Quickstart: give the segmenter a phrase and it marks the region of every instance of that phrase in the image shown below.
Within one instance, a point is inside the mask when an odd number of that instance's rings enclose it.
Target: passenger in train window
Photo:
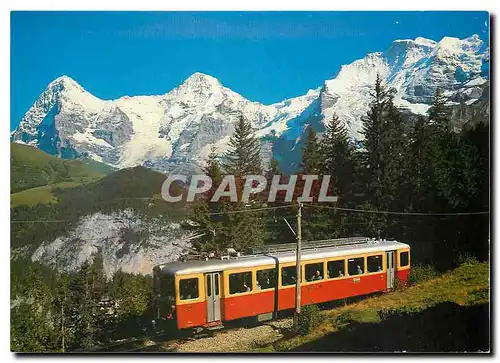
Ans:
[[[382,255],[375,255],[373,256],[368,256],[367,259],[367,272],[370,273],[377,272],[381,272],[382,270]]]
[[[351,276],[359,275],[364,273],[364,260],[363,256],[358,258],[348,259],[348,274]]]
[[[328,279],[329,278],[334,278],[343,277],[344,275],[344,265],[345,261],[343,260],[334,260],[336,261],[331,261],[327,262]]]
[[[315,277],[314,279],[317,280],[323,280],[323,276],[322,278],[321,274],[319,270],[316,270]]]
[[[273,269],[258,270],[256,274],[256,277],[257,283],[260,287],[260,289],[265,289],[274,288],[275,286],[276,275],[276,271],[273,267]]]
[[[282,275],[282,286],[287,286],[291,285],[296,284],[296,267],[294,266],[290,266],[286,267],[283,267],[281,271]]]
[[[186,279],[180,280],[179,286],[180,288],[180,299],[183,300],[195,299],[198,298],[198,279],[196,278],[189,278],[191,279]]]
[[[239,273],[234,273],[229,275],[229,294],[242,293],[247,292],[252,290],[252,276],[251,272],[243,272]]]
[[[323,278],[324,265],[322,261],[318,263],[306,264],[305,267],[305,271],[306,281],[313,281],[322,280]]]

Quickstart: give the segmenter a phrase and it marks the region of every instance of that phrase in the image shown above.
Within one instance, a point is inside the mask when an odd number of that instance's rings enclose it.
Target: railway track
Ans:
[[[138,352],[170,352],[175,350],[175,348],[184,343],[202,338],[211,337],[215,336],[216,334],[244,328],[250,328],[262,325],[269,325],[266,323],[250,323],[242,321],[232,325],[223,327],[222,329],[212,330],[203,330],[202,332],[193,334],[186,331],[182,332],[176,331],[167,332],[163,330],[155,334],[113,342],[113,343],[94,347],[89,350],[79,350],[73,352],[98,353]],[[323,304],[320,307],[321,310],[326,310],[333,309],[340,305],[349,305],[350,303],[366,299],[381,294],[377,292],[369,295],[355,297]],[[278,319],[272,320],[273,324],[268,324],[273,325],[289,319],[292,314],[281,315]],[[169,347],[164,346],[167,342]]]
[[[75,353],[107,353],[130,352],[153,351],[152,347],[157,347],[168,342],[174,344],[206,337],[213,336],[214,332],[210,331],[205,331],[195,334],[191,334],[184,332],[168,332],[162,331],[155,334],[139,337],[126,339],[108,344],[99,345],[87,350],[80,349],[72,352]]]
[[[150,344],[145,344],[141,346],[127,350],[127,352],[172,352],[179,345],[186,342],[208,337],[211,337],[220,332],[231,330],[230,328],[224,328],[224,329],[212,331],[210,330],[205,330],[199,333],[193,335],[189,335],[185,334],[184,336],[175,338],[170,337],[166,339],[164,339],[160,336],[153,340],[149,340]],[[164,348],[161,350],[157,349],[161,346],[164,346],[167,342],[171,348],[162,347]],[[146,343],[146,341],[143,342]]]
[[[170,340],[178,338],[178,333],[176,338],[172,332],[167,333],[167,332],[162,331],[155,334],[132,338],[122,340],[113,342],[109,344],[105,344],[96,346],[90,349],[85,350],[79,349],[72,352],[75,353],[96,353],[119,352],[123,352],[132,351],[141,347],[144,347],[144,344],[149,341],[158,341],[160,340],[164,342]]]

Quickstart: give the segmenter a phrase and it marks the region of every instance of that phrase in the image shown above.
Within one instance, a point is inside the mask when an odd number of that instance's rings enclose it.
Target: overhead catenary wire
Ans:
[[[352,212],[368,213],[377,214],[400,215],[423,216],[450,216],[473,215],[485,215],[491,213],[488,211],[464,212],[435,213],[413,212],[384,211],[382,210],[371,210],[348,208],[340,207],[326,206],[315,204],[304,204],[304,207],[308,207],[329,209],[336,210]]]
[[[410,212],[389,211],[377,210],[357,209],[353,208],[337,207],[315,204],[303,204],[304,207],[320,208],[336,210],[349,212],[393,215],[410,216],[455,216],[478,215],[486,215],[491,213],[488,211],[460,212],[438,213]],[[291,204],[280,206],[259,208],[230,211],[207,213],[209,216],[246,213],[252,213],[261,211],[291,208],[296,207],[296,205]],[[74,221],[75,220],[61,219],[55,219],[53,220],[11,220],[11,223],[65,223]],[[97,221],[103,220],[107,221],[111,220],[118,221],[122,221],[128,218],[113,217],[108,218],[97,218],[92,220]]]
[[[221,212],[207,213],[207,215],[222,215],[229,214],[246,213],[250,213],[268,210],[274,210],[278,209],[291,208],[295,207],[295,205],[285,205],[283,206],[267,207],[241,210],[229,211]],[[11,223],[56,223],[71,222],[75,220],[63,219],[54,219],[52,220],[11,220]],[[112,217],[108,218],[96,218],[91,221],[107,221],[111,220],[118,221],[122,221],[128,219],[125,217]]]
[[[251,209],[247,209],[232,211],[219,212],[209,213],[206,215],[220,215],[231,214],[244,213],[248,213],[260,211],[271,210],[289,208],[295,207],[295,205],[287,205],[285,206],[267,207]]]

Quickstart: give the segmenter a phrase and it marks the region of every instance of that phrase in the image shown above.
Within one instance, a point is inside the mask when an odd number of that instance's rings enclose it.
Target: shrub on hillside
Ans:
[[[403,290],[407,287],[408,283],[403,282],[400,278],[396,277],[394,280],[394,286],[393,290],[395,291],[399,291]]]
[[[463,253],[459,253],[454,262],[455,266],[457,266],[457,267],[463,264],[471,264],[476,263],[478,262],[475,256],[467,252]]]
[[[321,321],[321,312],[317,305],[308,305],[303,307],[299,316],[297,331],[297,333],[301,335],[305,335],[309,333],[314,327],[318,326]]]
[[[413,266],[412,266],[408,280],[408,284],[411,285],[417,284],[429,280],[438,276],[437,270],[431,265],[426,265],[418,264]]]

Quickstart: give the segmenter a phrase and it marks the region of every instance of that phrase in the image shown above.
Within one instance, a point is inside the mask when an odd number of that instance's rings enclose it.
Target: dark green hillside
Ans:
[[[173,204],[165,202],[161,197],[161,187],[167,175],[140,166],[132,168],[119,170],[97,181],[72,188],[53,189],[59,201],[59,209],[63,210],[65,215],[75,217],[99,211],[106,213],[121,209],[130,208],[154,216],[160,214],[169,215],[183,209],[183,205],[179,203]]]
[[[67,236],[78,224],[79,218],[99,212],[108,214],[128,209],[134,211],[132,218],[140,218],[146,222],[150,221],[157,226],[166,226],[172,221],[180,221],[185,218],[186,213],[183,204],[179,203],[175,204],[165,202],[161,197],[161,187],[166,176],[162,174],[143,167],[137,167],[128,169],[122,169],[93,182],[65,188],[53,187],[50,192],[54,199],[51,203],[24,204],[11,207],[11,279],[14,286],[24,277],[28,268],[32,264],[31,255],[40,244],[45,241],[52,241],[58,237]],[[133,240],[141,237],[132,231],[130,235],[123,237]],[[49,282],[52,278],[48,269],[43,275]],[[46,186],[34,188],[16,194],[35,191]]]
[[[63,182],[78,184],[84,183],[98,179],[113,171],[113,168],[94,161],[80,160],[63,160],[47,154],[40,150],[29,146],[19,144],[11,143],[11,193],[15,193],[37,187],[51,185]]]
[[[50,190],[55,199],[54,203],[31,205],[19,205],[11,208],[11,220],[16,221],[28,221],[63,220],[68,222],[60,223],[35,223],[25,222],[12,224],[11,233],[11,246],[16,247],[39,244],[42,240],[51,240],[66,233],[73,228],[79,218],[98,212],[109,213],[129,208],[142,215],[165,218],[166,221],[182,219],[185,213],[183,203],[167,203],[161,197],[161,186],[167,175],[142,167],[136,167],[117,171],[96,181],[71,187],[54,187]]]

